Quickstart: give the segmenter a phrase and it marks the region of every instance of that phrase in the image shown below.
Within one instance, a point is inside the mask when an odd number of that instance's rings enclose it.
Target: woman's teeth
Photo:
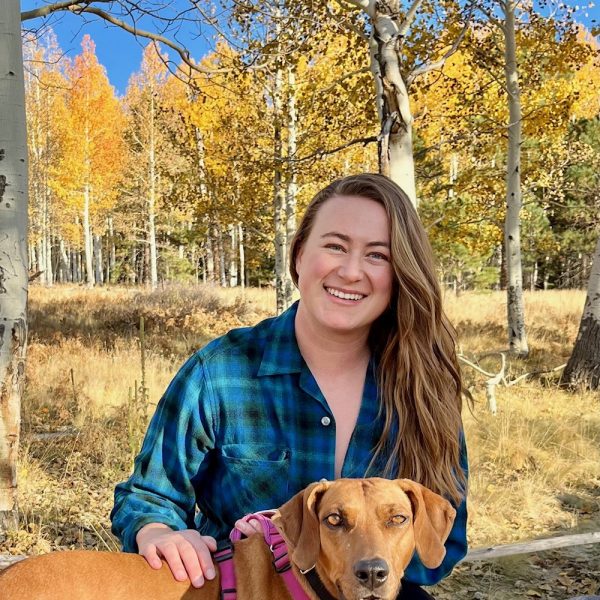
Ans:
[[[359,294],[352,294],[344,293],[333,288],[326,288],[326,291],[330,294],[342,299],[351,300],[356,300],[354,301],[360,300],[366,296]]]

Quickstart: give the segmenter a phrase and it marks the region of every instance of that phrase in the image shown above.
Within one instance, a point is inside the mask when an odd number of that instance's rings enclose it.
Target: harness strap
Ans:
[[[274,511],[263,511],[243,517],[244,521],[248,522],[252,520],[257,521],[261,526],[264,538],[273,556],[272,562],[276,572],[281,575],[293,600],[310,600],[292,570],[286,543],[280,533],[271,520]],[[221,572],[221,600],[237,600],[236,582],[233,559],[233,542],[242,539],[242,533],[234,528],[230,534],[229,541],[219,543],[217,550],[213,557]],[[327,590],[314,569],[305,574],[310,585],[321,600],[336,600]]]
[[[317,596],[321,600],[336,600],[329,592],[318,575],[314,567],[309,571],[304,573],[304,575],[313,590]]]
[[[221,587],[220,600],[236,600],[237,597],[236,582],[233,559],[233,545],[229,540],[225,540],[218,543],[216,552],[213,555],[214,562],[217,563],[221,576]]]

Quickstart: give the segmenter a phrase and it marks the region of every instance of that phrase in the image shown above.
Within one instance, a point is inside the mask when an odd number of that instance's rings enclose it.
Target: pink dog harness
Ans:
[[[275,569],[282,577],[291,596],[295,600],[309,600],[309,598],[294,575],[291,566],[285,541],[271,520],[274,511],[266,511],[248,515],[243,518],[244,521],[256,520],[261,526],[265,542],[269,547],[273,556],[272,562]],[[238,529],[233,529],[229,537],[229,541],[219,547],[213,556],[214,560],[218,565],[221,573],[221,600],[237,600],[236,579],[233,560],[233,542],[241,540],[242,534]]]

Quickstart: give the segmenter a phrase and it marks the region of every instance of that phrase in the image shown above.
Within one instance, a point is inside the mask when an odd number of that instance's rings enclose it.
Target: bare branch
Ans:
[[[370,137],[355,139],[336,148],[327,150],[325,149],[319,149],[311,154],[301,158],[294,158],[284,159],[287,161],[298,163],[314,159],[333,154],[357,144],[362,144],[365,146],[370,143],[377,142],[379,137],[375,136],[370,136]]]
[[[417,76],[424,74],[433,70],[437,70],[442,68],[447,60],[457,51],[460,44],[464,38],[469,28],[473,11],[474,4],[472,4],[462,29],[452,45],[448,50],[438,61],[422,65],[411,72],[407,78],[407,86],[410,86]]]
[[[422,0],[414,0],[398,32],[399,36],[405,37],[416,16],[418,10],[421,4],[422,4]]]
[[[375,0],[345,0],[342,2],[339,0],[335,0],[340,6],[344,7],[344,3],[350,4],[365,11],[371,16],[372,16],[375,5]]]
[[[196,71],[207,73],[222,73],[229,72],[231,69],[207,69],[197,64],[191,59],[188,51],[182,46],[173,42],[168,38],[159,34],[139,29],[114,16],[107,12],[95,7],[91,6],[86,2],[74,2],[68,0],[61,2],[46,6],[35,10],[22,13],[22,21],[41,16],[47,16],[55,12],[64,11],[68,11],[78,14],[86,13],[93,14],[114,25],[132,34],[137,37],[142,37],[161,43],[175,51],[181,58],[184,63]],[[109,0],[94,0],[94,3],[99,2],[106,2]]]
[[[32,10],[21,12],[21,22],[32,19],[41,17],[45,17],[55,12],[68,10],[72,7],[77,7],[81,9],[82,6],[87,6],[89,2],[81,2],[81,0],[65,0],[65,1],[47,5]],[[107,2],[110,0],[96,0],[99,2]]]

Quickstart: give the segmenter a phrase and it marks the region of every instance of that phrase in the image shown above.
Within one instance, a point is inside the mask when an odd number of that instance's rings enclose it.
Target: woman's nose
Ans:
[[[350,281],[355,281],[361,279],[363,275],[362,265],[360,257],[352,254],[347,254],[338,269],[339,276]]]

